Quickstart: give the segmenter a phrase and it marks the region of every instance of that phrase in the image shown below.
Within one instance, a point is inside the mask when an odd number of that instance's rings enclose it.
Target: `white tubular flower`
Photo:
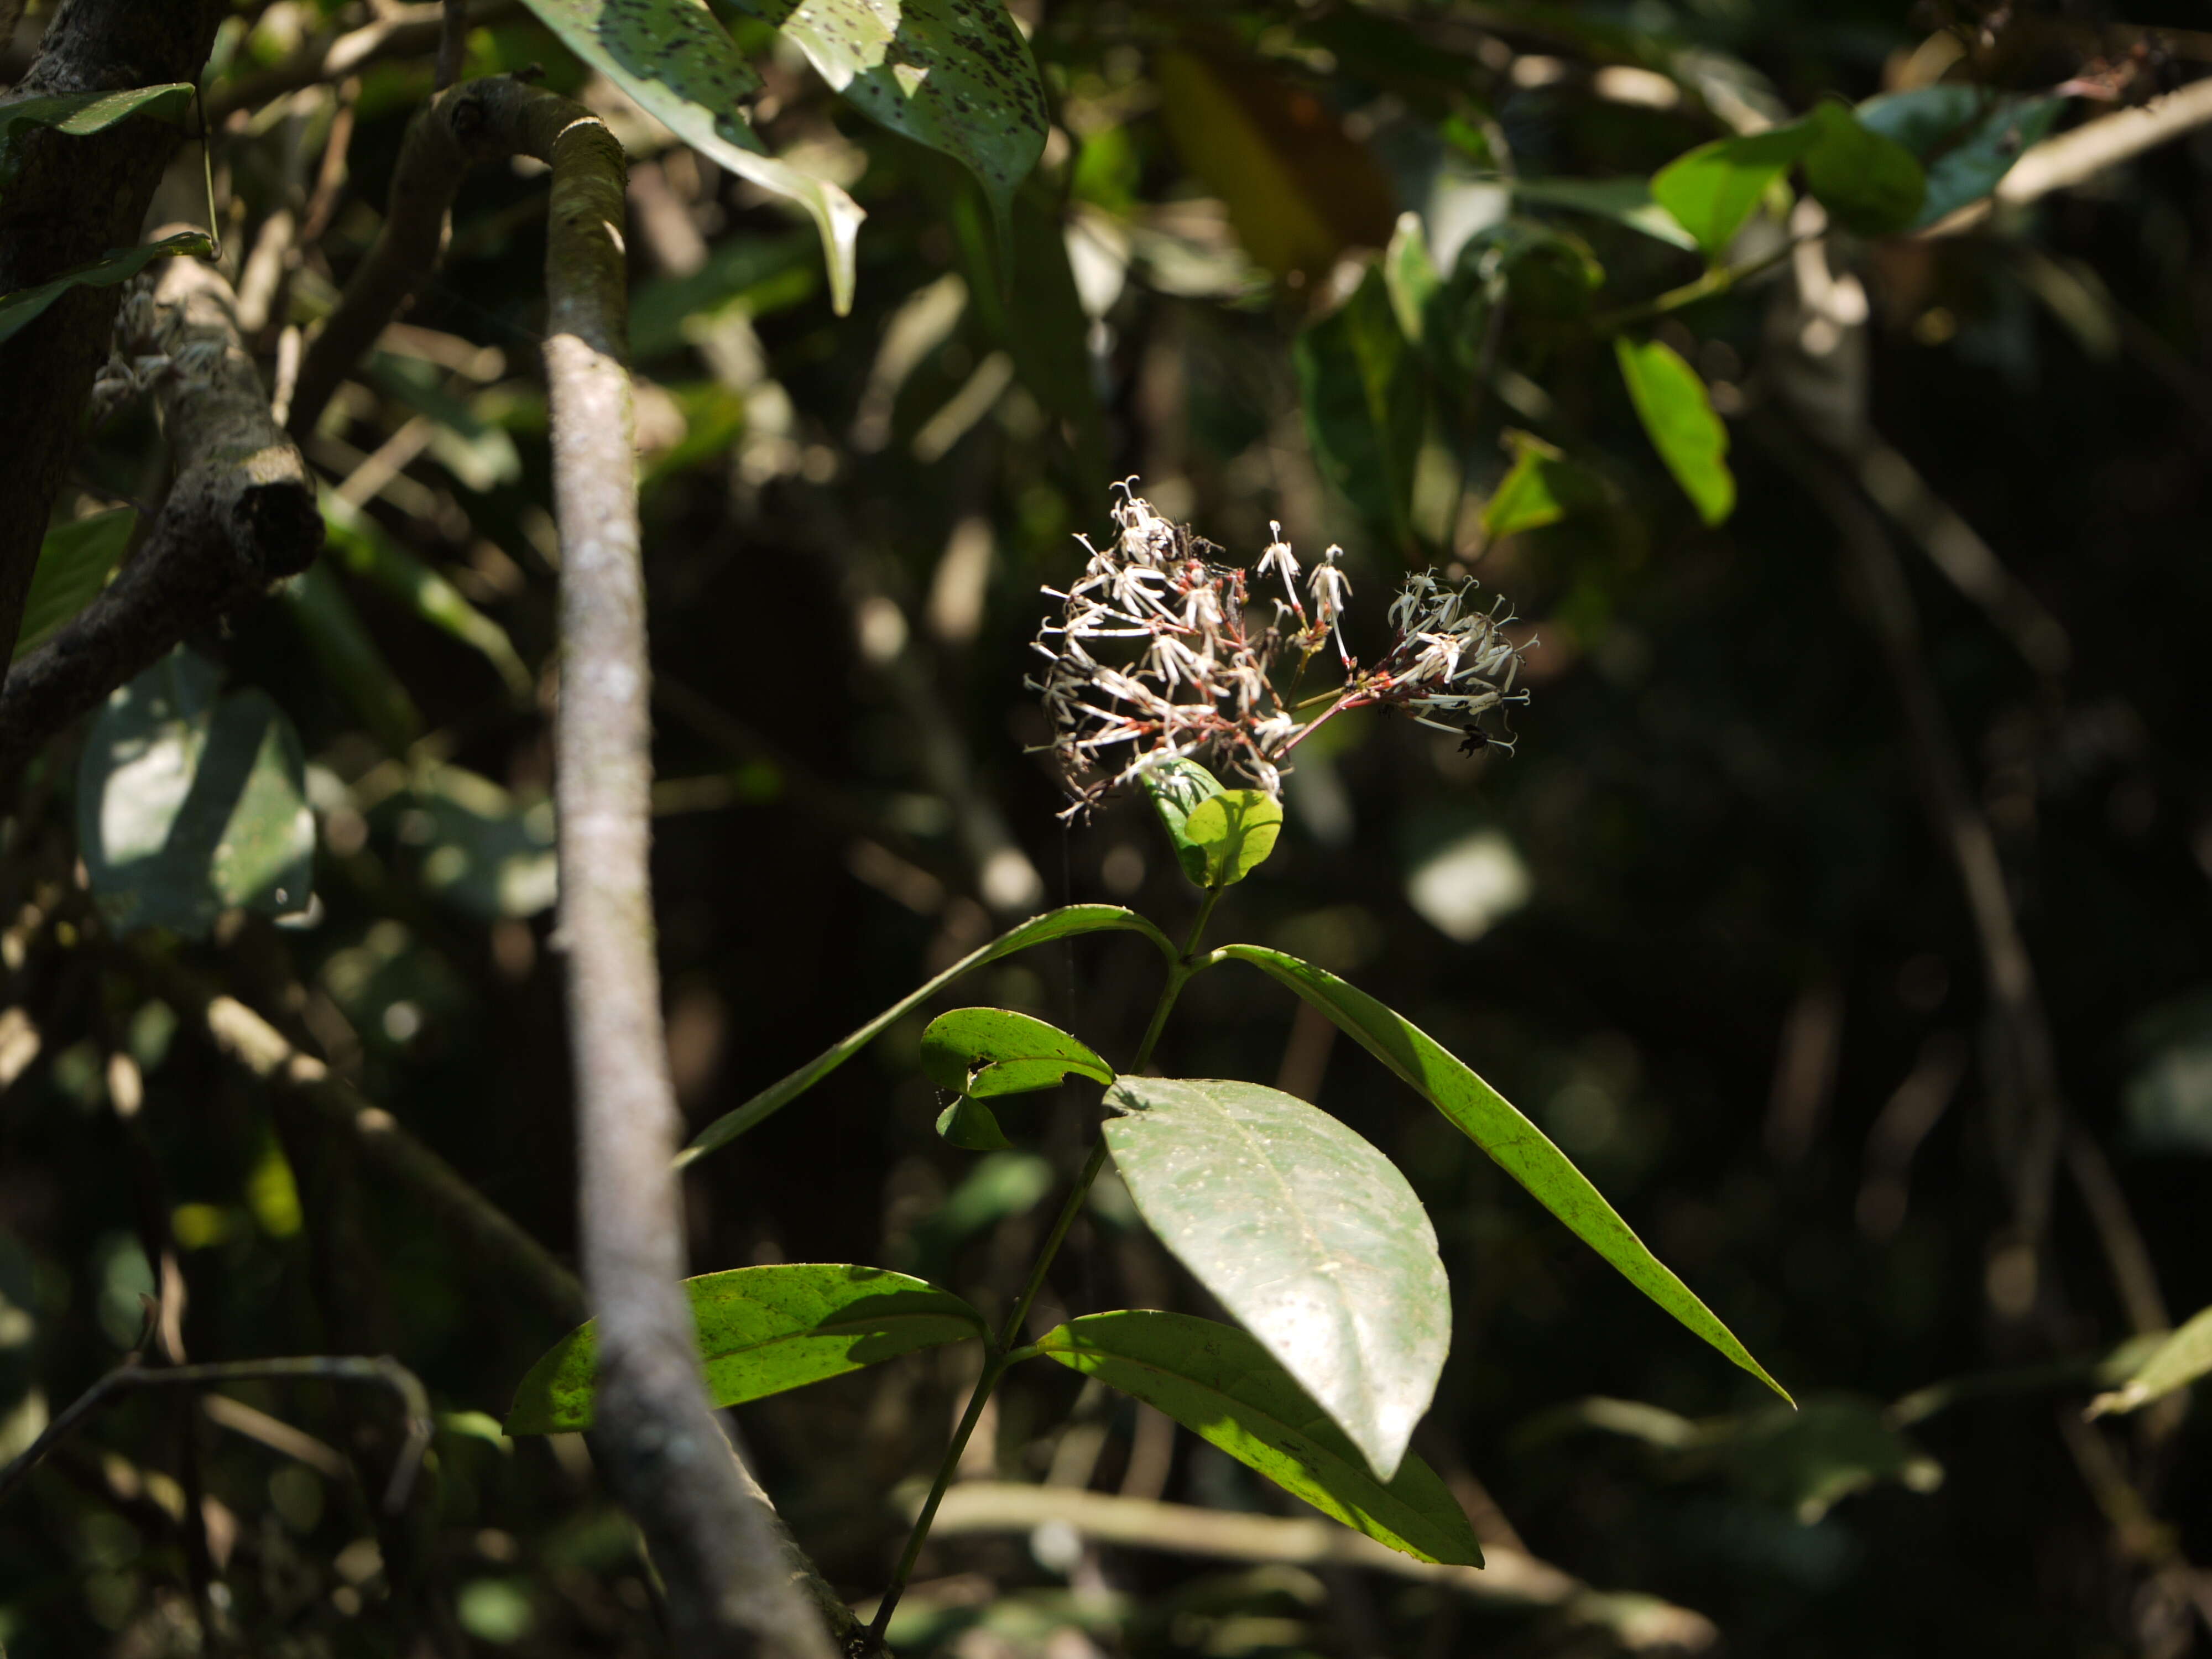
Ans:
[[[1475,725],[1477,716],[1527,696],[1512,690],[1520,652],[1500,631],[1512,618],[1473,608],[1473,582],[1448,586],[1427,570],[1412,574],[1388,610],[1395,642],[1379,665],[1362,672],[1346,645],[1341,627],[1352,591],[1335,545],[1304,571],[1277,523],[1252,574],[1279,580],[1285,599],[1272,601],[1278,617],[1295,618],[1295,631],[1249,626],[1247,571],[1212,561],[1220,550],[1157,513],[1129,479],[1116,486],[1115,540],[1103,549],[1079,536],[1087,557],[1084,575],[1066,591],[1043,589],[1061,608],[1042,623],[1031,647],[1046,663],[1031,680],[1054,729],[1053,746],[1074,800],[1065,817],[1081,813],[1109,791],[1139,780],[1171,760],[1197,757],[1269,793],[1279,793],[1286,757],[1317,723],[1351,709],[1380,704],[1401,708],[1422,724],[1464,735],[1469,750],[1513,744]],[[1333,638],[1346,678],[1339,690],[1303,702],[1330,706],[1304,722],[1287,705],[1272,675],[1285,644],[1297,651],[1299,672]]]

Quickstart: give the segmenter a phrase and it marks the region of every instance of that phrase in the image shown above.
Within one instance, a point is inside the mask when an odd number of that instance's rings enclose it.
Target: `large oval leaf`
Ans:
[[[1171,963],[1177,954],[1173,945],[1149,921],[1123,906],[1088,904],[1065,907],[1024,921],[957,963],[808,1063],[704,1128],[678,1158],[679,1168],[733,1139],[806,1091],[895,1022],[947,986],[976,969],[1031,946],[1072,935],[1104,930],[1133,931],[1146,935]]]
[[[1650,183],[1651,197],[1688,232],[1709,259],[1719,258],[1771,185],[1810,149],[1818,136],[1810,124],[1795,123],[1756,133],[1717,140],[1689,151],[1654,174]]]
[[[1790,1397],[1717,1317],[1648,1249],[1576,1166],[1529,1121],[1473,1071],[1401,1015],[1334,975],[1286,953],[1254,945],[1230,945],[1214,954],[1255,964],[1315,1006],[1443,1113],[1508,1173],[1662,1309],[1786,1400]]]
[[[717,1406],[736,1405],[860,1369],[922,1348],[988,1335],[982,1316],[962,1299],[917,1279],[874,1267],[842,1264],[790,1264],[741,1268],[686,1280],[708,1387]],[[587,1322],[555,1345],[523,1378],[505,1426],[510,1434],[580,1431],[592,1422],[597,1367],[595,1326]]]
[[[1188,815],[1183,830],[1189,842],[1199,848],[1204,861],[1204,886],[1215,889],[1240,882],[1272,854],[1285,819],[1282,806],[1263,790],[1224,790],[1199,804]]]
[[[1000,0],[737,0],[744,9],[773,23],[800,48],[823,78],[872,121],[962,161],[978,179],[993,212],[1000,260],[1010,258],[1012,195],[1041,156],[1048,129],[1044,97],[1029,47]]]
[[[1041,1020],[1008,1010],[989,1008],[953,1010],[933,1021],[921,1040],[922,1070],[937,1086],[979,1098],[1030,1091],[1057,1086],[1071,1072],[1107,1085],[1114,1080],[1114,1069],[1079,1039]]]
[[[1206,885],[1206,850],[1191,839],[1188,829],[1188,816],[1205,802],[1223,793],[1223,787],[1212,773],[1195,762],[1176,757],[1146,772],[1139,779],[1187,876],[1194,884]]]
[[[1249,1334],[1208,1320],[1165,1312],[1122,1311],[1085,1316],[1048,1332],[1036,1346],[1044,1357],[1145,1401],[1244,1464],[1348,1527],[1421,1560],[1481,1565],[1481,1552],[1466,1516],[1439,1476],[1417,1455],[1407,1455],[1389,1483],[1379,1481],[1330,1417]]]
[[[1322,1406],[1386,1480],[1397,1468],[1414,1425],[1430,1402],[1449,1340],[1450,1311],[1447,1280],[1429,1218],[1404,1177],[1379,1151],[1332,1117],[1289,1094],[1245,1082],[1126,1078],[1108,1092],[1107,1103],[1124,1115],[1106,1123],[1104,1134],[1137,1208],[1169,1249]]]
[[[525,0],[529,8],[581,59],[606,76],[677,136],[742,178],[798,204],[816,221],[824,246],[835,308],[842,315],[849,310],[854,284],[854,246],[864,213],[841,188],[769,155],[743,112],[743,105],[760,89],[761,81],[702,0]]]
[[[1621,338],[1614,342],[1620,368],[1637,414],[1654,447],[1707,526],[1717,526],[1729,516],[1735,501],[1735,483],[1725,459],[1729,446],[1729,434],[1696,371],[1673,349],[1659,340],[1638,345]]]
[[[264,692],[252,688],[217,698],[220,670],[181,647],[112,695],[86,739],[78,769],[77,833],[89,884],[104,919],[118,933],[157,925],[193,938],[204,937],[223,910],[240,907],[277,916],[306,910],[312,893],[316,826],[305,794],[303,751],[293,724]]]

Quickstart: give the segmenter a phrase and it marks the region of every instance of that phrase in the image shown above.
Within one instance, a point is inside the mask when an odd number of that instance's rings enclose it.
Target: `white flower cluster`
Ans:
[[[1180,757],[1207,758],[1271,794],[1279,793],[1286,757],[1313,729],[1338,714],[1369,705],[1403,708],[1423,725],[1462,734],[1470,751],[1493,745],[1510,751],[1512,739],[1485,732],[1476,717],[1527,694],[1512,690],[1521,656],[1500,630],[1514,618],[1474,606],[1472,580],[1454,586],[1426,571],[1412,575],[1389,611],[1395,641],[1375,669],[1363,670],[1345,643],[1341,623],[1351,589],[1334,545],[1304,573],[1276,524],[1255,574],[1279,578],[1285,592],[1268,625],[1251,627],[1246,571],[1208,559],[1221,550],[1164,517],[1124,483],[1113,511],[1119,533],[1103,550],[1079,537],[1090,557],[1083,577],[1066,591],[1043,590],[1063,603],[1060,617],[1045,621],[1032,647],[1048,665],[1028,684],[1039,691],[1054,728],[1054,746],[1079,814],[1108,793]],[[1332,642],[1344,673],[1343,684],[1291,707],[1273,676],[1285,650],[1296,659],[1291,686]],[[1326,704],[1303,723],[1297,709]]]
[[[96,377],[92,395],[93,418],[102,421],[123,405],[154,390],[167,376],[190,379],[211,375],[223,360],[228,343],[222,334],[194,328],[187,322],[183,306],[164,305],[155,297],[160,272],[149,270],[127,282],[116,319],[110,356]]]

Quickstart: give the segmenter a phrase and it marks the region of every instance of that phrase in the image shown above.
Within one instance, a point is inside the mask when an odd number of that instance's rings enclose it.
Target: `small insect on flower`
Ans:
[[[1475,604],[1473,580],[1452,586],[1427,570],[1411,574],[1387,612],[1394,639],[1375,667],[1364,670],[1346,644],[1343,625],[1352,589],[1334,545],[1304,571],[1276,524],[1252,574],[1280,581],[1272,622],[1255,627],[1246,570],[1213,560],[1224,550],[1159,514],[1127,481],[1115,486],[1115,538],[1103,550],[1079,536],[1089,556],[1083,576],[1066,591],[1042,590],[1062,603],[1059,616],[1044,620],[1031,647],[1046,665],[1026,683],[1039,693],[1054,732],[1052,745],[1073,802],[1063,816],[1079,816],[1113,789],[1139,780],[1174,758],[1204,758],[1277,796],[1288,754],[1328,719],[1363,706],[1403,710],[1421,724],[1462,736],[1462,753],[1514,750],[1514,739],[1484,731],[1477,717],[1528,696],[1514,688],[1522,652],[1501,631],[1515,619]],[[1292,687],[1331,644],[1344,673],[1341,685],[1291,705],[1274,678],[1279,662],[1289,657]]]

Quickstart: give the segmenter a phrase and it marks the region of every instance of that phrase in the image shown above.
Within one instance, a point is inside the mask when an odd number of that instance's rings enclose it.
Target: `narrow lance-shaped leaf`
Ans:
[[[1042,155],[1048,129],[1043,93],[1027,44],[998,0],[739,0],[743,9],[773,23],[800,48],[825,82],[872,121],[963,162],[980,182],[993,216],[1002,281],[1012,276],[1012,207],[1014,193]]]
[[[1093,904],[1069,906],[1028,920],[962,959],[805,1065],[702,1130],[678,1158],[679,1168],[739,1136],[812,1086],[898,1019],[949,985],[981,967],[1032,946],[1073,935],[1106,930],[1132,931],[1145,935],[1171,962],[1176,949],[1146,920],[1124,907]]]
[[[1108,1092],[1107,1104],[1121,1113],[1103,1132],[1136,1207],[1166,1246],[1333,1418],[1383,1480],[1395,1472],[1414,1425],[1430,1402],[1449,1340],[1449,1289],[1429,1219],[1403,1175],[1378,1151],[1332,1116],[1290,1095],[1252,1083],[1126,1078]]]
[[[6,341],[30,324],[68,289],[76,286],[111,286],[129,280],[157,259],[183,255],[206,256],[212,252],[212,244],[204,233],[191,231],[177,234],[158,241],[115,252],[37,286],[0,296],[0,342]]]
[[[706,1382],[717,1407],[744,1403],[857,1370],[920,1349],[988,1335],[983,1317],[961,1298],[918,1279],[875,1267],[841,1264],[785,1264],[731,1270],[686,1280]],[[511,1435],[580,1431],[592,1423],[598,1362],[595,1326],[588,1322],[561,1340],[524,1376],[505,1426]]]
[[[951,1011],[933,1021],[921,1038],[921,1055],[923,1072],[939,1087],[979,1098],[1030,1091],[1055,1086],[1072,1073],[1109,1085],[1115,1078],[1112,1067],[1077,1038],[1042,1021],[1011,1011],[990,1007]]]
[[[1036,1346],[1041,1355],[1146,1401],[1216,1447],[1341,1523],[1419,1560],[1480,1566],[1482,1554],[1465,1515],[1441,1479],[1418,1455],[1407,1455],[1389,1482],[1379,1481],[1329,1416],[1249,1334],[1211,1321],[1166,1312],[1123,1311],[1084,1316],[1048,1332]]]
[[[854,243],[864,213],[841,188],[769,155],[744,114],[743,105],[761,89],[761,81],[702,0],[525,0],[529,7],[580,58],[605,75],[677,136],[742,178],[799,204],[816,222],[823,244],[835,309],[842,315],[850,309],[854,283]]]
[[[2206,1307],[2157,1345],[2132,1370],[2119,1389],[2098,1395],[2091,1403],[2087,1415],[2132,1412],[2212,1373],[2212,1306]]]
[[[2054,95],[2025,97],[1995,94],[1983,85],[1945,82],[1873,98],[1857,106],[1856,118],[1866,129],[1897,142],[1925,169],[1925,193],[1913,226],[1924,227],[1993,191],[2021,154],[2046,136],[2066,101]]]
[[[1480,521],[1485,536],[1492,540],[1549,526],[1601,498],[1602,487],[1595,475],[1565,457],[1559,449],[1525,432],[1509,430],[1504,435],[1513,449],[1515,460],[1484,507]]]
[[[1251,945],[1223,946],[1215,956],[1249,962],[1273,976],[1318,1009],[1435,1106],[1506,1171],[1646,1295],[1698,1336],[1784,1397],[1789,1396],[1719,1319],[1644,1245],[1587,1177],[1529,1121],[1472,1070],[1405,1018],[1333,974],[1283,952]]]
[[[120,562],[137,523],[137,512],[131,507],[116,507],[51,528],[42,542],[25,603],[15,655],[20,659],[69,621],[100,594],[109,574]]]
[[[1729,517],[1735,501],[1735,483],[1725,459],[1729,442],[1726,427],[1714,410],[1703,380],[1681,356],[1662,341],[1638,344],[1620,338],[1614,342],[1619,365],[1637,414],[1654,447],[1706,525],[1715,526]]]

